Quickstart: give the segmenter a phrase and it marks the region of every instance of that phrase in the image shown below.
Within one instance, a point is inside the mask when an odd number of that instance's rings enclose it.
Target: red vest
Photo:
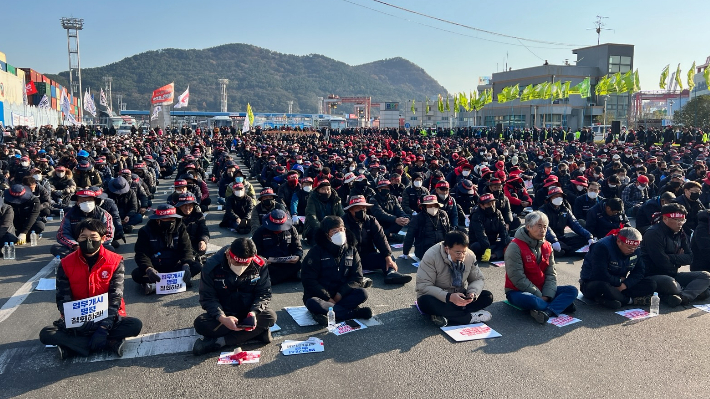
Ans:
[[[68,278],[70,284],[72,295],[72,300],[79,300],[103,294],[108,293],[111,279],[123,258],[122,256],[107,250],[101,245],[98,259],[90,273],[88,265],[78,249],[68,255],[61,261],[61,265]],[[124,299],[122,298],[118,313],[122,316],[126,316]]]
[[[541,259],[539,263],[537,262],[536,255],[524,241],[514,238],[512,241],[516,243],[520,250],[525,275],[537,288],[541,290],[545,281],[545,270],[549,265],[549,261],[552,250],[551,244],[545,240],[541,247]],[[505,281],[505,288],[517,291],[518,290],[511,281],[506,272]]]

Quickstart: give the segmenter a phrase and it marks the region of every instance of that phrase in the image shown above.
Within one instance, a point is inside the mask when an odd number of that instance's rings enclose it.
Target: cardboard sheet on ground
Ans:
[[[396,249],[400,249],[403,248],[404,243],[399,243],[397,244],[391,244],[391,247]]]
[[[703,304],[699,305],[692,305],[695,307],[703,311],[710,313],[710,304]]]
[[[232,352],[222,352],[218,358],[217,364],[230,364],[235,365],[255,363],[259,363],[261,351],[246,351],[236,350]]]
[[[89,321],[99,321],[108,317],[108,295],[107,293],[99,295],[81,300],[67,302],[63,304],[64,309],[65,323],[67,328],[75,328],[80,326]]]
[[[281,327],[277,325],[279,324],[274,324],[271,328],[270,326],[270,330],[272,333],[275,332],[280,331],[281,329]]]
[[[168,273],[158,273],[161,278],[160,282],[156,283],[156,294],[160,295],[164,295],[177,293],[186,291],[186,285],[183,279],[184,275],[184,271],[178,271],[180,272]]]
[[[558,327],[562,327],[576,323],[581,321],[581,320],[564,314],[560,314],[559,316],[554,318],[550,318],[547,322],[548,324],[552,324]]]
[[[306,341],[286,340],[281,344],[280,350],[285,356],[297,354],[312,353],[323,352],[324,348],[323,341],[314,337],[310,337]]]
[[[351,332],[367,328],[367,326],[357,320],[353,319],[353,320],[346,321],[336,324],[333,333],[338,336]]]
[[[56,279],[52,278],[51,279],[45,278],[41,278],[38,283],[35,289],[35,290],[40,291],[52,291],[56,290]]]
[[[585,245],[585,246],[575,251],[577,253],[588,253],[589,251],[589,245]]]
[[[489,263],[497,267],[505,267],[505,261],[494,261]]]
[[[644,319],[652,317],[655,317],[651,315],[651,314],[644,310],[640,309],[629,309],[627,310],[614,312],[631,320],[635,320]]]
[[[317,325],[317,322],[313,318],[310,313],[305,306],[300,306],[296,307],[286,307],[284,308],[299,326],[303,327]]]
[[[478,323],[474,324],[455,326],[451,326],[441,327],[442,332],[443,331],[453,339],[458,342],[499,337],[502,335],[483,323]]]

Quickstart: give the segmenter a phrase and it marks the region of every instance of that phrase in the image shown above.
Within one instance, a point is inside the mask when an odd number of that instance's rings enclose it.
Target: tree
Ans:
[[[674,124],[680,124],[687,126],[710,127],[710,95],[704,95],[693,98],[685,104],[685,105],[681,110],[674,113]]]

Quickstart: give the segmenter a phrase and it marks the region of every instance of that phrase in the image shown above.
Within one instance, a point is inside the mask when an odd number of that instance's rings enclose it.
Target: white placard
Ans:
[[[457,342],[491,338],[499,337],[502,335],[483,323],[475,324],[441,327],[442,332],[443,331]]]
[[[299,306],[297,307],[284,307],[284,308],[299,326],[310,326],[318,324],[313,318],[311,314],[305,306]]]
[[[645,311],[646,310],[638,309],[627,309],[629,310],[615,312],[615,313],[625,317],[632,320],[644,319],[646,318],[653,317],[650,313]]]
[[[558,327],[562,327],[576,323],[581,321],[582,320],[564,314],[560,314],[558,317],[550,318],[547,322],[548,324],[552,324]]]
[[[402,249],[404,244],[402,243],[397,243],[395,244],[391,244],[391,247],[395,249]]]
[[[307,340],[303,341],[285,340],[281,345],[281,351],[285,356],[297,354],[312,353],[323,352],[324,348],[323,341],[317,338],[313,337],[309,337]]]
[[[338,336],[351,332],[367,328],[365,325],[357,320],[351,320],[358,324],[359,327],[355,327],[355,328],[349,325],[348,325],[346,321],[339,323],[335,325],[335,329],[332,332],[337,336]]]
[[[708,312],[710,313],[710,304],[703,304],[701,305],[692,305],[695,307],[703,311]]]
[[[80,300],[63,303],[66,328],[74,328],[79,327],[85,323],[91,321],[99,321],[108,317],[108,294],[107,293]]]
[[[178,271],[180,272],[168,273],[157,273],[161,278],[160,282],[156,283],[156,294],[163,295],[168,294],[172,294],[186,291],[186,285],[183,279],[184,275],[184,271]]]
[[[505,267],[505,261],[494,261],[489,263],[497,267]]]
[[[51,279],[47,278],[41,278],[38,283],[35,289],[35,290],[40,291],[52,291],[56,290],[56,279],[52,278]]]

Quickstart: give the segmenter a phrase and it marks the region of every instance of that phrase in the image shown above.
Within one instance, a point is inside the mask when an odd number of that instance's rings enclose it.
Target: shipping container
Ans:
[[[7,72],[12,74],[16,76],[17,74],[16,67],[13,66],[9,64],[7,64]]]
[[[0,70],[7,72],[7,64],[5,62],[1,61],[0,62]]]
[[[56,87],[54,86],[50,86],[51,93],[51,97],[54,98],[56,98]]]
[[[49,86],[47,83],[43,82],[34,82],[35,86],[37,90],[38,94],[42,95],[47,94],[47,93],[49,90]]]
[[[49,83],[51,80],[47,77],[43,75],[42,81],[45,83]]]
[[[6,61],[6,57],[5,53],[0,52],[0,61],[4,62],[8,62]]]

